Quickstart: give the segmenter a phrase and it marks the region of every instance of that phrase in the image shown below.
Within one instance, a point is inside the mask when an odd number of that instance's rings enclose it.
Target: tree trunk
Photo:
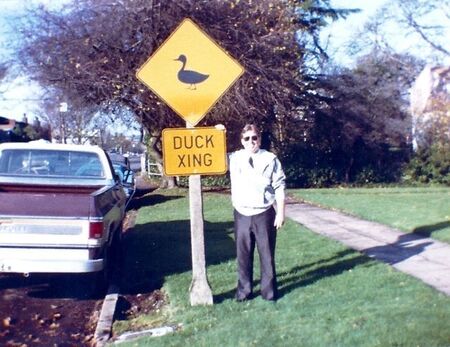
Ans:
[[[348,184],[350,180],[350,176],[352,169],[354,161],[354,156],[352,155],[347,166],[345,174],[345,183],[347,183]]]
[[[156,162],[161,174],[162,174],[161,179],[160,188],[172,189],[177,187],[175,177],[165,176],[163,169],[163,158],[161,150],[158,145],[160,142],[160,136],[152,134],[150,137],[148,149],[149,153],[149,156],[153,158]]]

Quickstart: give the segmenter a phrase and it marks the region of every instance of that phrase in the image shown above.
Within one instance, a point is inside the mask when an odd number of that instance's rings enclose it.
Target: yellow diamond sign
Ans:
[[[137,73],[137,78],[145,84],[180,116],[191,125],[195,126],[240,76],[244,71],[243,67],[230,56],[190,19],[185,19],[170,36],[142,66]]]

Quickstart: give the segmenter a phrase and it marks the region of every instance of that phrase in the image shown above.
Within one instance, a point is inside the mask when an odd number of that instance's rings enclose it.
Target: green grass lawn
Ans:
[[[233,235],[232,210],[229,196],[218,194],[204,194],[204,209],[207,271],[215,302],[213,306],[189,306],[189,287],[191,280],[190,240],[188,203],[184,189],[169,192],[156,191],[138,200],[140,207],[136,227],[125,239],[126,250],[121,293],[126,294],[140,293],[162,287],[168,298],[168,304],[162,309],[149,315],[143,315],[131,321],[116,322],[113,328],[116,334],[125,330],[170,324],[182,324],[182,328],[175,333],[161,337],[143,338],[122,345],[127,346],[317,346],[450,346],[450,299],[419,281],[345,247],[339,243],[317,235],[289,220],[281,230],[278,238],[276,259],[281,298],[276,303],[266,302],[259,297],[244,303],[237,303],[234,299],[236,280],[236,268]],[[258,283],[259,278],[257,270],[254,282]],[[256,295],[260,291],[256,285]]]
[[[323,206],[341,210],[368,220],[375,221],[395,227],[403,231],[419,233],[445,242],[450,243],[450,187],[423,187],[421,188],[346,188],[324,189],[310,189],[292,190],[288,192],[297,198]]]

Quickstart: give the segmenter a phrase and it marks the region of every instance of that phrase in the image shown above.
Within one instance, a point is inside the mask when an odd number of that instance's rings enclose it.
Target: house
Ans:
[[[413,145],[415,149],[427,147],[437,140],[442,141],[450,141],[450,66],[433,66],[427,65],[417,77],[411,89],[411,97],[410,101],[413,126]]]

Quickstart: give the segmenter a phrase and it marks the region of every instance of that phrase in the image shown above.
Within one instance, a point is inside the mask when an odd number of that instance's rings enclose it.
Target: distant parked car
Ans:
[[[123,166],[128,169],[130,169],[130,163],[128,157],[118,153],[113,153],[109,152],[108,155],[110,159],[113,164],[119,164]]]

